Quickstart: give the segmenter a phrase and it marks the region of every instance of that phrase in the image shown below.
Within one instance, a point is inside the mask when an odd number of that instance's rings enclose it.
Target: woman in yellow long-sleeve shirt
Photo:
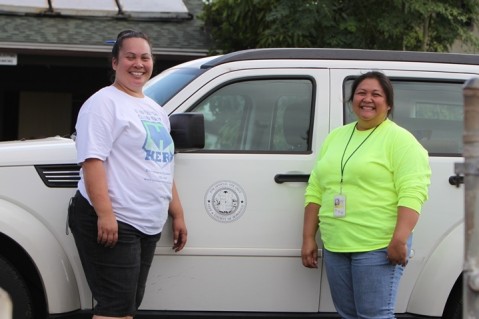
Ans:
[[[407,262],[412,240],[412,232],[418,220],[422,205],[428,197],[427,193],[431,174],[427,152],[411,133],[387,118],[393,107],[394,98],[392,84],[382,72],[372,71],[360,76],[353,82],[350,100],[358,121],[333,130],[325,140],[315,166],[311,174],[305,196],[305,208],[302,251],[302,262],[305,267],[316,268],[318,247],[315,238],[318,227],[324,247],[324,261],[334,303],[339,314],[344,318],[394,318],[394,310],[398,285]]]

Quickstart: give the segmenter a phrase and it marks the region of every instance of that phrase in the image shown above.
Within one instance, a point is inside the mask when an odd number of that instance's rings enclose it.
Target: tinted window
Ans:
[[[398,124],[413,133],[422,145],[429,151],[430,155],[436,155],[459,156],[462,152],[463,116],[463,99],[462,90],[463,82],[450,83],[427,81],[415,81],[396,79],[391,79],[394,87],[395,98],[393,111],[390,118]],[[356,120],[349,103],[345,103],[345,108],[346,120],[348,123]],[[350,90],[353,80],[350,79],[345,82],[345,101],[349,98]]]
[[[158,81],[155,77],[155,82],[146,88],[144,91],[145,94],[154,100],[160,105],[162,106],[168,101],[184,87],[195,78],[205,70],[194,68],[183,68],[181,69],[175,69],[164,71],[162,74],[158,75]]]
[[[255,79],[231,83],[216,90],[194,107],[191,111],[204,113],[205,119],[206,143],[204,150],[215,151],[278,152],[306,152],[310,150],[310,125],[313,89],[313,82],[308,79]]]

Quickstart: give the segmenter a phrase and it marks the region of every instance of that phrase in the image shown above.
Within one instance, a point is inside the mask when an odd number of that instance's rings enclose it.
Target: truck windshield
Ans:
[[[204,69],[196,68],[173,68],[163,72],[151,79],[149,83],[145,87],[144,94],[156,101],[159,105],[163,106],[167,102],[176,94],[190,82],[204,72]]]

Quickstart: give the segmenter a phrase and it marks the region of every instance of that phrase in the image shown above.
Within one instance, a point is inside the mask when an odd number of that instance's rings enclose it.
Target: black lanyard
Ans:
[[[340,190],[340,194],[342,194],[343,176],[345,167],[349,160],[355,153],[366,141],[379,126],[380,124],[375,127],[368,135],[358,146],[349,156],[343,164],[345,154],[351,140],[356,129],[357,125],[357,122],[354,127],[344,150],[343,153],[341,160],[341,169]]]

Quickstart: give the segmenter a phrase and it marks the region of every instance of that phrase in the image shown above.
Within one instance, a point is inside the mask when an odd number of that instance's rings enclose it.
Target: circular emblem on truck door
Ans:
[[[242,188],[234,182],[230,181],[219,181],[211,186],[208,190],[205,196],[205,207],[210,217],[219,222],[225,222],[223,223],[233,222],[239,219],[245,211],[246,207],[246,197]]]

